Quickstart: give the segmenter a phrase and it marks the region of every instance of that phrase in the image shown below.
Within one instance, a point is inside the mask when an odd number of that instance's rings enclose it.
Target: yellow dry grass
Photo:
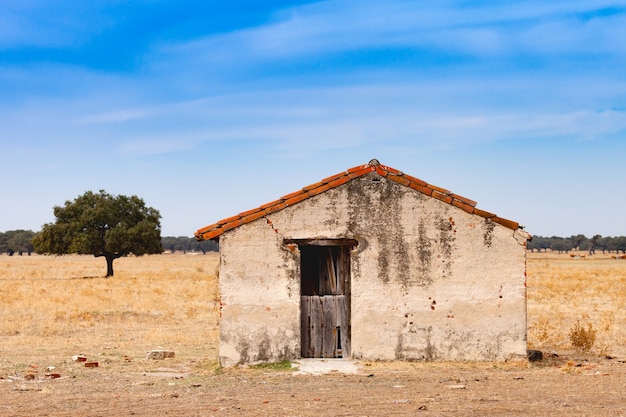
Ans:
[[[570,332],[579,320],[582,326],[590,325],[597,331],[595,344],[590,352],[601,355],[626,356],[626,277],[626,260],[616,260],[607,255],[599,254],[582,258],[573,258],[565,254],[528,254],[527,270],[528,286],[528,340],[530,348],[559,351],[571,350]]]
[[[62,363],[75,354],[96,354],[100,359],[128,357],[145,357],[145,352],[159,347],[174,350],[178,356],[205,364],[215,362],[217,355],[219,308],[218,284],[216,274],[218,254],[202,255],[169,254],[122,258],[115,261],[115,277],[104,279],[105,265],[104,259],[87,256],[50,257],[46,256],[0,256],[0,370],[8,371],[44,361],[48,364]],[[582,259],[573,259],[566,255],[546,254],[528,254],[528,327],[529,347],[544,350],[571,351],[569,333],[578,320],[584,325],[591,324],[597,331],[596,343],[590,353],[617,355],[626,355],[626,261],[618,261],[599,255]]]
[[[60,257],[42,256],[0,256],[0,369],[16,369],[45,358],[47,364],[53,364],[75,355],[85,353],[114,356],[145,357],[145,352],[157,348],[171,349],[187,357],[194,356],[199,360],[217,357],[217,331],[219,308],[219,293],[216,271],[219,255],[212,253],[198,256],[175,254],[120,258],[114,262],[115,276],[108,279],[102,277],[107,268],[103,258],[73,255]]]

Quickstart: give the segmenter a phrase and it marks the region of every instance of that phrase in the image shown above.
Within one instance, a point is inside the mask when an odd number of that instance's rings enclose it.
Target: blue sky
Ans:
[[[382,163],[477,201],[480,208],[522,223],[531,234],[567,236],[574,234],[626,235],[626,1],[342,1],[122,1],[4,0],[0,6],[0,230],[38,229],[54,220],[52,208],[89,190],[139,196],[162,213],[162,235],[191,236],[196,229],[261,204],[376,157]]]

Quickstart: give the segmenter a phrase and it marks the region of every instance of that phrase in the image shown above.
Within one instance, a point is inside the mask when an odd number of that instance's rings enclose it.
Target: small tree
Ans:
[[[72,201],[66,201],[64,206],[54,206],[55,223],[45,224],[40,232],[33,237],[32,242],[35,251],[39,253],[60,255],[73,253],[82,254],[91,254],[97,257],[105,257],[107,264],[107,277],[113,276],[113,260],[130,254],[138,256],[162,252],[160,222],[161,215],[154,208],[146,207],[142,199],[136,196],[127,197],[122,195],[114,196],[100,190],[97,194],[89,191]]]

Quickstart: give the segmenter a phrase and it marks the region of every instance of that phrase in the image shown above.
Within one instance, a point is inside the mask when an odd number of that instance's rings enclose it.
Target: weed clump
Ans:
[[[252,368],[259,369],[263,369],[279,371],[288,371],[293,369],[291,361],[287,360],[282,361],[276,362],[262,363],[250,366]]]
[[[584,353],[588,352],[592,348],[594,344],[596,339],[596,335],[597,331],[593,329],[592,324],[588,323],[586,327],[580,323],[580,320],[578,320],[571,329],[569,333],[570,343],[571,341],[572,346],[577,352]]]

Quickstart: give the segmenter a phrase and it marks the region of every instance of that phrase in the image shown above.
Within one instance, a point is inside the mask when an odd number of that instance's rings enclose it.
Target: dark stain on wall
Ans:
[[[262,361],[266,362],[270,360],[272,355],[271,354],[271,344],[270,339],[267,333],[263,332],[259,338],[259,343],[257,353],[254,360],[257,361]]]
[[[378,243],[377,261],[379,278],[386,284],[393,280],[399,282],[404,289],[408,288],[410,277],[410,267],[407,244],[404,238],[404,229],[402,223],[396,220],[401,219],[401,200],[405,190],[399,185],[388,180],[380,179],[377,175],[371,174],[354,180],[347,184],[350,199],[349,214],[350,221],[349,230],[356,235],[363,235],[368,236],[370,240]]]
[[[486,218],[483,224],[483,230],[484,228],[483,237],[484,245],[487,247],[491,247],[492,243],[492,239],[493,231],[495,227],[495,223],[489,219]]]
[[[420,280],[417,284],[420,286],[426,286],[431,284],[433,280],[431,274],[432,253],[431,244],[431,240],[428,238],[425,224],[423,218],[421,218],[418,225],[418,238],[416,248],[419,261],[419,265],[418,267]]]
[[[298,357],[299,347],[295,349],[291,349],[288,344],[280,345],[281,342],[289,341],[289,337],[285,331],[279,331],[274,338],[274,345],[265,328],[254,333],[254,336],[238,334],[236,349],[240,356],[238,363],[240,365],[248,363],[252,361],[265,362],[277,361],[294,359]],[[250,345],[251,341],[255,341],[256,353],[253,353],[255,347]]]
[[[410,335],[404,334],[399,334],[395,351],[395,360],[412,361],[431,361],[436,360],[438,355],[434,346],[431,341],[432,335],[432,326],[426,327],[418,327],[414,325],[407,330]],[[422,345],[425,344],[424,348],[415,348],[415,338],[420,336],[422,339]],[[414,341],[410,346],[406,346],[405,339],[407,336]]]
[[[240,355],[240,359],[238,363],[239,364],[243,364],[249,362],[250,360],[249,352],[250,348],[249,344],[246,338],[242,336],[240,336],[237,343],[236,348],[237,351]]]

